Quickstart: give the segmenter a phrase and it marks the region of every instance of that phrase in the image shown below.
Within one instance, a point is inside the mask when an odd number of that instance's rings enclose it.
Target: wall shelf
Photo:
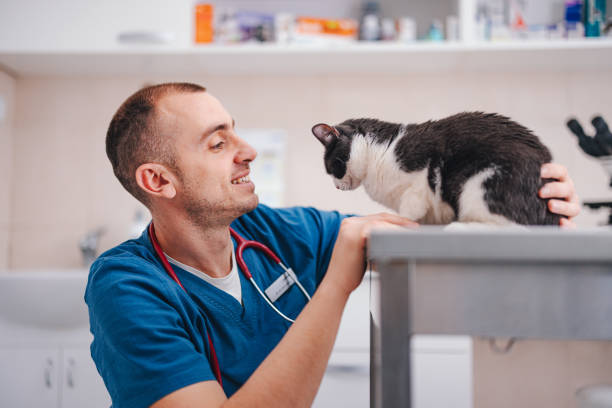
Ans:
[[[206,45],[181,48],[162,46],[129,46],[93,51],[84,50],[36,52],[22,51],[0,51],[0,67],[16,77],[49,76],[57,77],[82,76],[181,75],[230,75],[359,74],[393,74],[447,72],[532,72],[612,71],[612,39],[602,39],[510,41],[506,42],[430,43],[399,44],[395,43],[355,43],[332,45],[301,45],[251,44],[227,46],[217,45]]]

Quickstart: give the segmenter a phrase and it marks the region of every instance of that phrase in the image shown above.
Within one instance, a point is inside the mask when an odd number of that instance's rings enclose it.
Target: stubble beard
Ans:
[[[184,187],[183,196],[183,207],[187,216],[191,223],[201,228],[208,228],[228,225],[240,216],[253,210],[258,206],[258,198],[256,194],[252,195],[251,199],[240,202],[233,201],[229,199],[214,202],[209,200],[199,192],[192,183],[186,183],[183,178],[182,183]]]

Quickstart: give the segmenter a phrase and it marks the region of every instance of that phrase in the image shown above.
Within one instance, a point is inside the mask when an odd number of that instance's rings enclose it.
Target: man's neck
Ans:
[[[197,269],[212,277],[224,277],[231,271],[231,253],[233,246],[230,238],[229,225],[223,225],[207,227],[198,226],[183,217],[157,217],[153,216],[153,220],[157,239],[163,251],[173,259]]]

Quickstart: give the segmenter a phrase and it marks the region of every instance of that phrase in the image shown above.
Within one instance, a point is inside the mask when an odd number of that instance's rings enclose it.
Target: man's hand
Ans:
[[[328,269],[328,279],[332,281],[337,288],[348,294],[354,290],[360,283],[365,272],[366,260],[365,253],[366,243],[372,228],[381,228],[400,229],[408,227],[415,228],[418,224],[404,217],[388,213],[381,213],[362,217],[351,217],[343,220],[337,238]]]
[[[555,198],[548,201],[549,210],[554,213],[569,217],[561,219],[560,224],[563,227],[576,227],[571,219],[580,213],[580,202],[574,188],[574,184],[572,180],[569,176],[566,168],[562,165],[554,163],[546,163],[542,166],[541,173],[541,178],[551,178],[559,181],[550,182],[546,184],[540,189],[539,194],[540,198]]]

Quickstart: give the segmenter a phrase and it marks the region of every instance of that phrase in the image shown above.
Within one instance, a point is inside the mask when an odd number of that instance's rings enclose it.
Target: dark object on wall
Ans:
[[[612,134],[609,129],[608,125],[605,121],[600,115],[592,119],[592,123],[595,128],[597,132],[594,138],[598,143],[606,149],[608,155],[612,155]]]
[[[584,152],[594,157],[598,157],[612,155],[612,135],[605,120],[601,116],[597,116],[592,119],[592,123],[596,130],[594,138],[585,134],[583,128],[577,120],[573,118],[567,122],[568,128],[578,137],[579,145]]]
[[[610,213],[608,219],[608,225],[612,225],[612,203],[611,201],[605,202],[606,201],[602,201],[600,202],[583,202],[583,206],[584,205],[592,209],[608,208],[610,209]]]
[[[596,131],[596,135],[592,137],[585,134],[581,125],[574,117],[566,123],[568,127],[578,138],[579,145],[584,152],[591,156],[595,157],[610,175],[610,187],[612,187],[612,134],[605,120],[600,116],[595,116],[591,122]],[[583,205],[592,209],[608,208],[610,212],[607,224],[612,225],[612,201],[593,201],[591,202],[583,202]]]

